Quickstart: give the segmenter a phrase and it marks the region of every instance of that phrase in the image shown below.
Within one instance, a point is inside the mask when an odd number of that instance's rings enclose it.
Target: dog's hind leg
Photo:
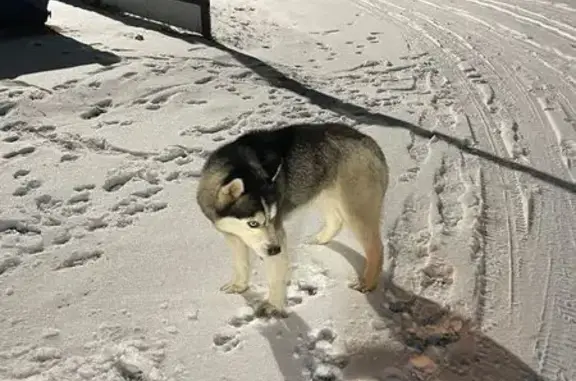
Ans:
[[[363,293],[369,292],[375,289],[378,285],[379,279],[382,273],[382,268],[384,263],[383,250],[383,246],[378,226],[365,224],[363,221],[350,221],[351,229],[362,245],[366,256],[364,269],[362,276],[350,284],[351,288]]]
[[[234,270],[233,279],[221,287],[220,290],[229,293],[242,293],[249,288],[250,272],[250,268],[249,247],[238,237],[228,233],[224,233],[225,238],[233,253]]]
[[[324,245],[331,241],[342,229],[343,221],[339,209],[339,203],[334,192],[327,192],[320,196],[317,203],[322,213],[324,221],[324,225],[321,231],[313,238],[307,241],[309,244],[320,245]]]
[[[362,276],[356,281],[351,284],[350,287],[363,293],[369,292],[373,290],[377,287],[382,270],[384,260],[382,239],[380,230],[381,226],[380,218],[383,205],[384,192],[379,186],[375,185],[358,192],[350,190],[344,191],[342,199],[345,221],[363,248],[365,253],[365,264]]]

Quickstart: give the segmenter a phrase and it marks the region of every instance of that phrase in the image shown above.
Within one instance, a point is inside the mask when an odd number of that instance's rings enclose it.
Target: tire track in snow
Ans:
[[[428,32],[418,24],[405,16],[392,12],[382,10],[382,7],[368,1],[364,0],[363,4],[373,12],[378,12],[389,17],[396,23],[400,24],[404,27],[408,26],[416,37],[417,41],[424,37],[441,50],[443,58],[443,63],[447,68],[451,69],[453,75],[459,80],[466,92],[465,98],[469,98],[474,106],[472,114],[477,114],[486,132],[485,134],[493,152],[498,152],[496,143],[489,129],[490,124],[490,116],[484,110],[484,104],[480,94],[475,91],[472,80],[467,77],[465,72],[451,64],[459,59],[453,52],[451,48],[447,47],[435,36]],[[506,184],[501,169],[498,169],[495,174],[488,171],[490,177],[495,175],[499,179],[495,182],[502,184]],[[481,317],[484,315],[483,308],[476,304],[472,309],[471,315]],[[391,8],[398,9],[402,11],[406,11],[406,9],[384,0],[377,3],[381,4],[385,4]],[[504,205],[511,205],[506,190],[498,197],[502,197]],[[466,287],[467,291],[461,291],[473,296],[478,285],[474,285],[471,287]],[[482,267],[484,259],[482,256],[476,265]],[[483,270],[477,270],[475,271],[479,276]],[[484,278],[479,284],[485,285]],[[459,286],[455,286],[451,290],[457,290]],[[502,233],[500,232],[494,232],[494,236]],[[482,298],[472,298],[478,301]],[[491,129],[496,129],[493,125]],[[466,268],[461,269],[466,271]]]
[[[562,380],[567,379],[573,379],[574,375],[569,370],[570,361],[566,356],[575,345],[573,338],[576,334],[565,334],[570,331],[563,323],[573,323],[576,315],[571,304],[568,308],[558,307],[558,300],[572,302],[576,290],[572,289],[559,295],[554,288],[562,287],[574,283],[568,276],[562,281],[558,281],[558,285],[554,287],[551,286],[552,273],[556,273],[560,270],[551,270],[558,265],[548,256],[547,265],[543,307],[540,317],[540,328],[535,352],[540,353],[539,372],[544,375]],[[541,121],[540,125],[549,127],[555,132],[559,147],[566,140],[564,136],[572,136],[574,129],[568,128],[569,122],[573,121],[573,112],[564,94],[560,93],[558,95],[564,102],[558,101],[555,107],[548,110],[547,121],[545,121],[535,101],[530,98],[527,92],[512,73],[506,73],[508,78],[513,79],[519,92],[527,100],[533,114]],[[564,194],[560,197],[574,210],[570,197]],[[563,154],[569,152],[564,143]],[[571,169],[566,163],[567,159],[564,155],[563,161],[567,167]],[[538,98],[538,105],[542,106],[543,101]],[[576,243],[571,245],[576,251]],[[570,274],[565,269],[562,274]],[[556,72],[560,72],[556,69],[552,68]],[[545,320],[551,321],[551,323],[545,322]],[[573,230],[569,233],[573,235]]]
[[[547,300],[550,293],[552,277],[553,262],[553,258],[550,256],[548,256],[548,261],[546,271],[546,278],[545,287],[543,295],[544,295],[540,317],[540,323],[538,329],[538,334],[539,340],[536,341],[534,350],[537,354],[540,349],[540,347],[547,348],[550,344],[549,340],[550,336],[546,322],[549,316],[550,309]],[[541,375],[544,366],[545,356],[541,356],[540,360],[538,362],[538,370]]]
[[[516,10],[537,18],[543,19],[544,21],[562,28],[568,29],[572,32],[576,32],[576,27],[570,25],[553,19],[544,15],[541,13],[533,12],[529,10],[518,5],[512,4],[508,4],[503,2],[491,0],[486,0],[486,1],[495,5],[507,8]]]
[[[469,255],[473,270],[468,277],[474,279],[472,296],[474,305],[472,316],[477,325],[481,325],[484,320],[486,305],[487,282],[486,263],[486,232],[487,228],[486,203],[486,183],[484,174],[478,158],[470,157],[467,162],[464,155],[460,150],[458,177],[464,186],[464,191],[458,199],[462,209],[462,220],[459,221],[461,234],[465,236],[467,245],[466,249]],[[470,144],[479,144],[470,122],[469,116],[462,111],[452,106],[450,110],[454,121],[451,130],[459,136],[465,136],[468,132]]]
[[[500,70],[505,71],[506,76],[502,77],[491,63],[487,62],[488,65],[499,78],[503,81],[507,79],[514,84],[516,90],[524,99],[531,110],[533,115],[538,118],[543,125],[548,124],[554,132],[558,140],[559,149],[562,162],[570,172],[570,177],[574,182],[574,150],[575,145],[573,135],[566,121],[573,120],[570,114],[567,110],[568,102],[564,105],[560,103],[556,107],[561,109],[555,113],[547,112],[546,111],[550,111],[548,106],[542,106],[548,101],[544,98],[538,98],[537,101],[532,100],[522,84],[518,80],[516,75],[505,65],[501,65]],[[542,111],[537,111],[536,102],[545,112],[547,121],[542,117]],[[457,10],[459,14],[466,14],[466,12],[449,6],[448,8]],[[546,66],[558,72],[558,69],[550,66],[549,64],[544,62]],[[486,23],[474,17],[472,18],[486,26]],[[467,46],[476,52],[470,44],[466,43]],[[432,4],[424,0],[419,1],[428,4]],[[488,28],[494,33],[496,33],[492,28]],[[557,115],[561,112],[565,115]],[[564,137],[569,135],[569,139]],[[462,37],[458,39],[464,40]]]
[[[485,64],[489,67],[494,75],[498,77],[500,81],[504,81],[509,80],[514,83],[517,92],[519,92],[524,98],[530,108],[533,112],[533,115],[538,117],[544,126],[546,123],[541,115],[541,112],[536,111],[536,102],[531,99],[527,92],[519,82],[513,71],[508,68],[506,64],[501,64],[499,69],[495,68],[494,64],[489,61],[484,55],[475,49],[462,37],[446,28],[440,27],[446,32],[450,33],[460,41],[462,41],[464,46],[468,47],[473,53],[483,60]],[[418,0],[421,2],[444,11],[449,10],[453,10],[460,14],[468,14],[464,11],[453,7],[445,7],[437,5],[425,0]],[[489,29],[492,33],[496,33],[493,28],[491,28],[484,22],[474,17],[472,18]],[[550,68],[559,73],[559,69],[550,66],[549,64],[545,63],[545,66]],[[513,93],[507,93],[506,97],[515,97]],[[505,76],[500,75],[499,70],[505,71]],[[515,148],[509,143],[509,151],[514,151],[510,148]],[[495,45],[498,45],[499,40],[493,40]],[[438,23],[432,22],[432,24],[438,26]],[[493,96],[493,90],[488,95]],[[430,19],[426,17],[428,22],[430,22]],[[525,204],[526,207],[529,203]],[[560,93],[560,95],[565,96]]]
[[[576,35],[573,35],[559,28],[538,20],[525,16],[523,16],[515,12],[508,10],[496,5],[491,2],[486,2],[479,0],[465,0],[465,1],[476,4],[493,9],[497,11],[511,16],[515,19],[520,21],[524,21],[531,24],[536,25],[553,32],[557,35],[563,37],[572,41],[576,43]],[[562,23],[561,23],[559,23],[571,29],[576,29]]]
[[[542,117],[540,112],[535,109],[536,102],[532,100],[518,80],[516,75],[505,65],[501,65],[500,70],[505,71],[506,77],[502,77],[492,63],[490,62],[470,44],[464,38],[432,21],[426,17],[426,21],[451,34],[463,43],[462,44],[481,57],[492,71],[494,75],[498,76],[501,81],[509,80],[514,84],[517,91],[524,99],[530,108],[534,116],[540,119],[543,125],[549,124],[556,136],[558,140],[559,149],[562,163],[566,166],[570,174],[571,179],[575,182],[574,165],[575,150],[576,145],[575,140],[571,136],[575,134],[569,132],[569,128],[566,120],[571,120],[569,115],[561,104],[557,106],[563,110],[565,115],[551,115],[547,106],[541,106],[547,101],[542,98],[538,98],[538,103],[545,112],[548,122],[547,124]],[[513,138],[504,141],[510,154],[517,149],[510,141],[514,139],[515,134],[510,134],[510,129],[503,125],[504,133]],[[454,10],[459,14],[468,14],[464,11],[453,7],[442,7],[424,0],[418,0],[421,2],[443,10]],[[524,204],[525,213],[529,213],[531,202],[529,198]],[[494,95],[493,91],[490,87],[490,91],[484,93],[487,98],[493,99]],[[487,24],[474,16],[473,19],[485,26]],[[545,64],[556,71],[559,69],[550,67],[550,64]],[[493,33],[497,33],[493,29],[488,26]],[[565,136],[570,136],[569,138],[565,138]]]
[[[519,41],[524,44],[528,47],[535,48],[539,50],[547,53],[554,54],[555,58],[560,58],[564,60],[568,64],[576,60],[576,57],[573,56],[555,47],[551,47],[542,44],[536,41],[530,36],[525,33],[512,28],[500,23],[495,23],[498,28],[508,33],[514,40]],[[490,27],[492,29],[496,29],[491,27]]]
[[[570,257],[561,259],[564,263],[555,262],[550,256],[542,267],[547,268],[544,275],[546,285],[543,295],[544,304],[540,317],[541,325],[537,340],[537,353],[539,353],[539,369],[540,373],[553,379],[566,380],[575,378],[570,369],[571,360],[567,356],[576,345],[573,338],[576,337],[576,333],[572,333],[576,313],[573,302],[576,294],[571,277],[573,264]],[[512,70],[508,69],[502,62],[499,66],[506,69],[502,75],[495,73],[499,79],[508,79],[504,82],[512,83],[514,88],[539,124],[554,133],[558,146],[574,129],[567,128],[572,122],[570,111],[570,103],[566,101],[566,96],[560,91],[556,94],[560,99],[547,116],[542,110],[540,105],[524,87]],[[572,237],[572,248],[576,250],[570,222],[574,213],[561,211],[557,213],[549,213],[553,216],[557,215],[564,221],[561,225],[568,229]],[[523,272],[522,257],[514,256],[514,250],[509,257],[509,269],[512,276],[517,271]],[[566,167],[566,149],[564,148],[562,160],[564,164],[556,165],[558,156],[547,152],[541,152],[551,163],[554,168]],[[561,192],[556,205],[566,205],[573,211],[573,201],[571,196]],[[516,295],[520,290],[515,290],[515,282],[509,282],[510,296],[508,306],[513,309],[517,302]],[[431,35],[427,32],[426,38],[433,41],[436,46],[445,49],[450,49],[441,38]],[[551,65],[542,58],[535,55],[542,65],[557,74],[562,74],[561,70]],[[528,245],[524,240],[518,241],[511,236],[509,248],[515,246],[520,248]],[[555,79],[568,85],[568,91],[572,90],[572,80],[559,77]],[[538,224],[537,237],[531,239],[538,241],[541,233],[545,231]],[[402,15],[403,22],[409,23],[411,19]],[[557,252],[566,251],[566,246],[558,248]],[[555,255],[555,250],[545,251],[550,255]],[[507,226],[513,226],[513,221],[508,221]],[[557,242],[564,242],[561,235]],[[569,305],[561,304],[562,301],[568,301]],[[522,55],[518,55],[518,60],[522,61]],[[541,268],[536,262],[533,267]],[[505,127],[511,132],[512,126]],[[492,41],[498,43],[497,36]],[[496,35],[495,30],[491,29],[491,33]],[[420,25],[416,29],[424,30]],[[534,74],[543,74],[540,70]],[[558,127],[561,121],[566,123]],[[513,146],[508,146],[509,153]],[[511,275],[508,280],[514,280]],[[569,220],[563,220],[565,216]],[[552,222],[546,221],[548,225]]]
[[[441,5],[435,4],[425,0],[418,0],[420,3],[425,4],[445,12],[451,12],[483,26],[488,31],[495,35],[494,46],[500,46],[502,37],[506,37],[500,32],[504,31],[508,33],[514,41],[519,41],[528,48],[536,48],[542,53],[552,54],[554,59],[561,58],[568,67],[576,60],[576,57],[554,47],[550,47],[545,44],[538,43],[530,36],[525,33],[500,23],[496,22],[490,23],[467,11],[453,6]],[[563,73],[562,71],[543,58],[536,52],[530,52],[530,54],[540,61],[546,67],[553,70],[557,73],[562,75],[561,80],[572,87],[576,84],[576,80],[571,75]],[[489,60],[477,50],[473,48],[467,40],[456,34],[452,34],[484,60],[486,64],[490,66]],[[488,38],[483,33],[479,38]],[[473,33],[473,29],[467,29],[468,33]],[[445,31],[452,32],[447,27]],[[501,29],[499,31],[494,25]],[[510,52],[506,51],[507,55]]]
[[[529,165],[530,163],[521,146],[523,143],[517,132],[518,125],[514,118],[507,111],[495,98],[494,88],[483,78],[482,74],[477,71],[475,67],[455,53],[451,52],[455,60],[463,61],[458,66],[461,71],[474,83],[480,94],[483,103],[487,108],[489,113],[494,114],[500,121],[495,129],[500,134],[502,143],[509,157],[515,160],[520,160]],[[505,80],[499,74],[493,63],[476,49],[462,36],[448,28],[444,27],[427,16],[419,12],[413,13],[434,27],[460,41],[463,46],[469,50],[465,53],[471,53],[478,57],[489,69],[493,75],[501,80]],[[520,179],[521,175],[514,172],[516,187],[520,197],[520,201],[522,205],[521,209],[523,213],[523,234],[529,233],[532,219],[531,214],[532,195]],[[423,3],[441,9],[443,8],[425,0],[417,0]]]
[[[558,102],[546,97],[539,97],[538,102],[547,117],[549,124],[556,137],[562,161],[572,181],[576,182],[576,131],[573,126],[568,121],[572,118],[567,113],[567,108]]]
[[[506,32],[515,40],[523,43],[528,47],[536,48],[544,52],[552,54],[556,57],[564,59],[569,64],[576,59],[575,57],[555,47],[551,47],[534,41],[534,38],[521,31],[510,27],[498,22],[494,22],[490,23],[467,11],[456,7],[436,4],[426,0],[416,0],[419,2],[430,6],[441,11],[456,14],[481,25],[492,32],[501,36],[494,25]],[[437,23],[434,24],[451,34],[472,50],[475,50],[468,41],[457,34],[453,33],[449,28],[444,28]],[[489,63],[487,59],[483,57],[487,64]],[[477,54],[482,55],[477,50]]]
[[[529,3],[542,5],[546,7],[547,8],[555,8],[559,9],[563,11],[572,12],[576,12],[576,8],[571,8],[568,4],[564,3],[552,3],[548,0],[549,1],[541,0],[519,0],[525,3]]]
[[[497,66],[507,69],[503,74],[499,74],[497,70],[494,70],[494,74],[505,83],[512,83],[515,85],[511,88],[522,98],[532,113],[533,117],[540,122],[539,124],[543,126],[549,126],[539,107],[518,79],[513,70],[509,69],[505,63],[501,63]],[[399,15],[392,12],[386,12],[387,16],[396,17],[396,21],[400,24],[411,26],[415,30],[421,33],[420,38],[424,37],[429,40],[437,47],[443,49],[448,49],[451,54],[452,51],[448,45],[445,46],[442,40],[429,33],[420,25],[414,26],[409,24],[414,20],[403,15]],[[512,255],[508,257],[509,259],[509,271],[513,275],[508,278],[513,281],[516,271],[522,273],[522,262],[524,258]],[[511,297],[508,302],[508,307],[513,308],[518,300],[515,297],[516,290],[514,282],[509,282],[510,293]],[[558,355],[551,354],[551,360],[544,360],[544,373],[549,372],[545,369],[556,369],[553,364],[558,357]],[[536,58],[546,67],[559,74],[561,71],[551,65],[542,58],[535,54]],[[515,242],[512,236],[510,239],[511,243],[509,248],[514,245],[519,248],[526,247],[528,244],[523,240],[519,242]],[[560,198],[574,210],[569,196],[561,193]],[[556,79],[567,85],[569,90],[573,87],[570,79],[566,80],[561,77]],[[496,35],[493,40],[497,47],[500,40],[501,42],[501,35],[499,40],[495,29],[491,29],[491,33]],[[547,158],[552,160],[553,165],[556,161],[554,155],[543,152]],[[529,213],[529,210],[534,207],[531,201],[525,204],[529,207],[527,212],[525,207],[523,208],[525,213]],[[553,339],[565,348],[568,348],[569,346],[564,345],[562,340]],[[546,293],[543,297],[547,304],[550,299]],[[394,9],[399,9],[405,12],[405,9],[394,5]],[[495,64],[486,63],[488,67],[494,68]],[[504,198],[508,197],[507,192],[503,191]],[[514,95],[514,93],[509,94],[505,94],[507,100],[509,95]],[[553,318],[552,325],[558,324]],[[520,54],[519,61],[523,63],[522,57]],[[540,231],[540,223],[538,220],[538,231]],[[561,327],[556,329],[555,332],[561,331]],[[512,226],[513,221],[509,221],[509,226]],[[546,353],[556,352],[556,350],[552,350]],[[565,97],[561,92],[558,96]],[[508,131],[510,132],[512,126],[509,126]],[[481,55],[479,52],[473,52],[476,54]],[[549,359],[550,355],[544,358]],[[564,362],[561,358],[559,362]],[[513,50],[516,54],[517,49]],[[531,219],[527,220],[530,224]],[[481,37],[485,37],[483,33]],[[551,334],[547,333],[548,337]]]
[[[502,192],[503,203],[505,204],[507,244],[508,266],[508,305],[511,320],[515,315],[515,286],[517,275],[515,259],[517,255],[515,251],[517,246],[516,241],[515,228],[510,216],[515,214],[510,211],[511,201],[507,189]],[[487,111],[484,111],[483,105],[487,107],[490,105],[481,101],[484,99],[479,99],[482,95],[477,93],[474,89],[469,79],[477,76],[469,73],[476,70],[472,67],[462,64],[457,66],[460,71],[459,75],[461,82],[467,90],[475,109],[482,120],[486,136],[494,152],[498,153],[497,143],[490,131],[490,126],[493,125],[492,120]],[[451,51],[444,48],[449,61],[457,61],[461,59]],[[501,169],[499,171],[501,184],[507,183]],[[480,308],[476,306],[476,316],[483,316],[483,312],[479,312]],[[526,213],[523,218],[527,225],[530,218]],[[508,151],[509,155],[513,156],[511,151]],[[492,126],[493,131],[498,127]],[[436,40],[439,41],[436,37],[432,37]],[[526,211],[526,208],[521,209]]]
[[[560,380],[572,380],[576,378],[576,370],[573,365],[573,354],[576,347],[576,283],[574,279],[576,272],[576,265],[574,261],[570,261],[571,258],[561,257],[552,259],[552,256],[549,260],[548,270],[550,274],[550,279],[546,285],[545,302],[542,312],[542,323],[538,331],[538,338],[535,345],[535,351],[538,358],[538,372],[547,379]],[[576,233],[569,228],[568,232],[572,250],[576,251]],[[559,243],[555,242],[552,251],[559,249]]]
[[[567,73],[564,72],[548,62],[541,57],[537,55],[534,56],[547,68],[555,72],[560,78],[562,82],[569,86],[569,88],[573,90],[573,91],[576,90],[576,78]]]

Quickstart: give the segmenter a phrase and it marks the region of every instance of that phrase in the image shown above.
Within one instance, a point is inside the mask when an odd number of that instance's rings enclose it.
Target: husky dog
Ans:
[[[319,206],[324,218],[324,227],[309,243],[326,244],[338,234],[344,224],[351,230],[364,249],[366,258],[363,275],[349,287],[364,293],[376,289],[383,265],[383,246],[381,236],[381,214],[389,176],[385,156],[376,142],[370,137],[349,126],[338,123],[296,124],[273,130],[258,130],[247,133],[215,150],[204,164],[196,196],[202,212],[224,236],[233,252],[234,277],[220,289],[228,293],[242,293],[248,289],[250,271],[249,250],[251,249],[263,260],[269,288],[268,300],[261,305],[257,312],[261,316],[286,316],[285,305],[290,265],[283,222],[293,211],[313,203]]]

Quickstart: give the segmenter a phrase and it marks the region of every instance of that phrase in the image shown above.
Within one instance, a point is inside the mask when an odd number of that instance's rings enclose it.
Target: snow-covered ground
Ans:
[[[554,0],[213,0],[213,21],[218,44],[207,45],[200,39],[162,32],[53,1],[51,23],[61,34],[0,43],[0,380],[190,380],[197,381],[412,380],[443,380],[576,380],[576,47],[576,5]],[[255,285],[243,297],[218,291],[231,275],[231,256],[223,239],[202,217],[194,198],[200,167],[213,148],[253,128],[272,128],[290,123],[340,121],[351,124],[377,138],[389,160],[392,180],[383,217],[387,268],[395,283],[363,296],[345,285],[362,263],[361,249],[346,230],[325,248],[302,243],[321,226],[315,210],[298,215],[287,224],[294,265],[289,319],[267,321],[255,319],[250,306],[267,291],[259,261],[254,263]],[[386,126],[386,115],[404,119],[416,126]],[[57,69],[55,62],[75,62],[75,67]]]

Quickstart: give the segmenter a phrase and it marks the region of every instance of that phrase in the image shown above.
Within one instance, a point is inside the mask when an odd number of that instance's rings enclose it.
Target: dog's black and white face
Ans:
[[[247,193],[243,179],[237,178],[222,186],[219,193],[220,204],[224,207],[219,218],[214,221],[215,227],[220,231],[238,236],[252,249],[261,257],[277,255],[282,251],[282,238],[281,233],[277,228],[278,204],[273,194],[260,192],[254,193]]]

